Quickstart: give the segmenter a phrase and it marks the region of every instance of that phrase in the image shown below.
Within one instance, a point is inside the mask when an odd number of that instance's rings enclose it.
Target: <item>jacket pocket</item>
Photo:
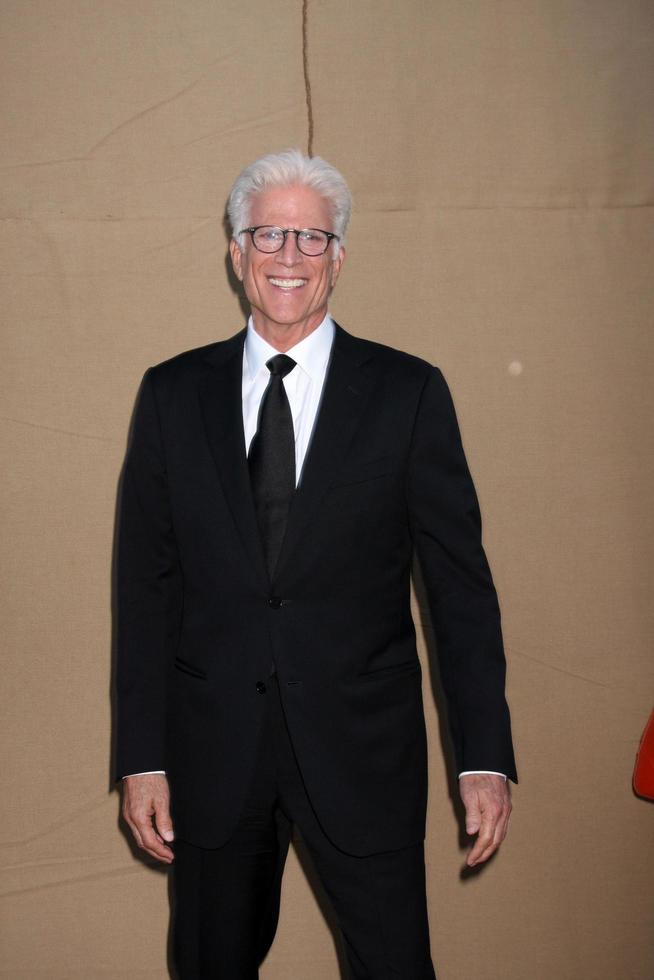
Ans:
[[[392,472],[397,461],[393,456],[387,455],[349,467],[345,467],[336,474],[329,484],[330,488],[345,486],[371,481],[387,475]]]
[[[419,659],[414,658],[411,660],[376,668],[372,670],[358,673],[358,677],[361,679],[387,678],[405,674],[409,674],[420,671],[421,667]]]
[[[206,680],[208,676],[206,672],[185,660],[177,656],[176,655],[174,662],[175,668],[180,671],[198,679]]]

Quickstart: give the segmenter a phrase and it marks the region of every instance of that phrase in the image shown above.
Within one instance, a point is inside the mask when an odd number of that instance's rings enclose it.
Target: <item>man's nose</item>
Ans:
[[[293,232],[287,233],[283,247],[276,253],[279,261],[286,266],[291,266],[296,264],[302,260],[302,254],[299,249],[297,243],[297,237]]]

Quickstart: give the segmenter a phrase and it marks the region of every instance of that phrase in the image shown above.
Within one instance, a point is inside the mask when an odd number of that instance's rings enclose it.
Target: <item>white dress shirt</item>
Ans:
[[[299,483],[320,403],[331,352],[335,330],[333,321],[328,313],[319,326],[285,354],[296,362],[296,366],[282,379],[292,414],[295,438],[296,474],[296,485]],[[242,381],[242,407],[246,454],[257,429],[258,417],[261,400],[271,376],[265,362],[280,353],[257,333],[251,316],[248,322],[243,354]],[[478,774],[479,770],[459,773],[459,778],[464,775]],[[164,771],[153,771],[148,773],[130,774],[139,775],[160,773]],[[502,773],[489,773],[504,776]]]
[[[328,313],[319,326],[297,344],[284,353],[296,362],[296,366],[282,379],[292,414],[295,438],[296,484],[299,482],[320,402],[334,337],[334,324]],[[280,353],[257,333],[249,317],[243,357],[242,392],[243,421],[247,453],[257,429],[259,409],[263,394],[270,379],[270,373],[265,362]]]

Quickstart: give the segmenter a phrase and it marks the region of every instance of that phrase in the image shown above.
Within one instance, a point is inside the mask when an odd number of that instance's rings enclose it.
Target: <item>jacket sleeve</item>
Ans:
[[[117,593],[116,717],[117,721],[115,778],[132,773],[166,769],[165,750],[166,683],[168,668],[177,640],[181,615],[181,570],[171,515],[164,448],[151,368],[144,376],[136,406],[132,434],[123,472],[118,520]]]
[[[504,695],[505,665],[498,600],[481,540],[481,518],[474,486],[467,466],[452,400],[445,380],[438,369],[432,368],[424,385],[415,420],[410,457],[407,493],[411,531],[420,566],[437,645],[442,684],[447,700],[450,727],[459,771],[485,770],[502,772],[517,780],[512,744],[509,711]]]

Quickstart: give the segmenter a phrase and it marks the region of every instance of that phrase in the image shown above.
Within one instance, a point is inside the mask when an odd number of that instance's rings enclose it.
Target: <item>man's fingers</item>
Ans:
[[[509,787],[501,777],[488,774],[471,774],[462,778],[460,782],[461,795],[466,809],[466,829],[469,834],[478,833],[477,838],[468,855],[466,864],[472,867],[487,860],[498,848],[506,835],[511,807]]]
[[[505,803],[499,806],[491,803],[485,811],[478,838],[468,856],[467,862],[469,866],[485,862],[499,847],[506,835],[508,828],[508,823],[511,810],[511,802],[507,799]]]
[[[125,820],[128,825],[136,843],[139,848],[143,848],[143,844],[141,836],[136,825],[123,813]]]
[[[171,843],[174,839],[173,827],[167,802],[168,801],[164,801],[157,810],[155,816],[155,821],[157,829],[163,840]]]
[[[498,849],[503,839],[503,835],[498,835],[497,830],[496,830],[491,839],[481,850],[475,857],[472,863],[469,859],[469,864],[481,864],[488,860]]]
[[[483,812],[480,826],[477,838],[468,856],[467,861],[468,865],[472,866],[484,859],[485,852],[493,853],[489,850],[493,845],[496,825],[499,814],[494,813],[488,806]]]
[[[168,784],[165,776],[158,774],[145,774],[126,778],[123,783],[123,814],[138,846],[156,859],[171,864],[173,859],[173,851],[165,844],[175,839],[170,814]]]
[[[477,795],[464,800],[466,811],[466,832],[470,835],[477,833],[480,829],[482,820],[482,815]]]
[[[172,863],[173,858],[172,851],[163,842],[155,830],[151,819],[138,826],[142,843],[140,846],[153,857],[166,863]]]
[[[173,855],[171,850],[156,832],[153,822],[152,817],[148,815],[143,819],[136,823],[137,833],[135,836],[139,846],[153,857],[166,863],[171,863],[173,859]]]
[[[496,828],[495,835],[495,839],[497,847],[501,844],[507,835],[512,806],[510,800],[508,800],[503,808],[501,816]]]

